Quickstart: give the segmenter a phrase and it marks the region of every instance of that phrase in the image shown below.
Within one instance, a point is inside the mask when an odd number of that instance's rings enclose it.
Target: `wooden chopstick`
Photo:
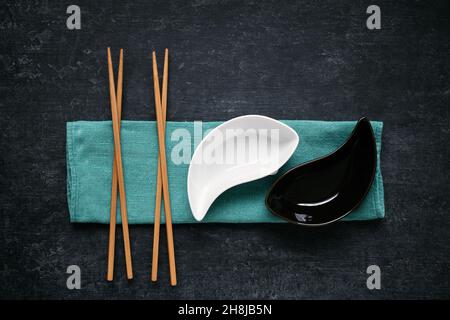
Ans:
[[[162,186],[161,173],[161,161],[160,156],[158,151],[158,169],[157,173],[156,194],[154,217],[154,228],[153,247],[152,264],[151,281],[157,281],[158,262],[159,248],[160,229],[161,207]],[[165,50],[164,69],[163,75],[162,98],[161,104],[162,110],[162,118],[163,130],[165,130],[167,103],[168,72],[168,49]],[[158,81],[159,84],[159,78]]]
[[[130,242],[129,238],[127,214],[125,189],[124,185],[123,170],[121,151],[119,120],[114,83],[114,77],[110,49],[108,46],[107,50],[108,58],[109,82],[112,120],[114,137],[115,159],[117,170],[117,176],[119,185],[120,207],[122,221],[122,225],[125,253],[127,276],[128,280],[133,278]]]
[[[118,187],[117,172],[117,167],[114,154],[113,162],[112,183],[110,214],[109,243],[108,257],[107,281],[113,281],[114,266],[115,244],[116,219],[117,209],[117,191]],[[120,49],[119,67],[118,71],[117,88],[117,110],[119,122],[119,128],[120,130],[122,105],[123,79],[123,49]]]
[[[176,271],[174,250],[173,235],[169,192],[168,183],[167,166],[165,144],[165,136],[161,104],[159,84],[156,56],[154,50],[152,55],[153,61],[153,75],[154,85],[155,105],[157,122],[159,151],[162,179],[163,193],[165,217],[166,230],[168,246],[170,277],[171,286],[175,286],[177,282],[176,277]]]

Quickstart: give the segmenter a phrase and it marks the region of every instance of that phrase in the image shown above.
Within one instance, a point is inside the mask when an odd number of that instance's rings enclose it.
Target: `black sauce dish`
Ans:
[[[367,118],[361,118],[357,123],[351,134],[345,143],[335,151],[328,155],[299,165],[291,169],[277,179],[268,192],[265,201],[266,207],[274,214],[292,223],[307,226],[323,226],[339,220],[346,216],[360,205],[369,191],[375,176],[377,157],[375,137],[370,122]]]

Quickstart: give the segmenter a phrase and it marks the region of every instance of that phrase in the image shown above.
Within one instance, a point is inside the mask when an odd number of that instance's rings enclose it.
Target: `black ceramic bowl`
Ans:
[[[319,226],[329,224],[341,219],[358,207],[368,193],[375,175],[377,154],[375,139],[371,125],[367,118],[362,118],[357,123],[349,138],[342,146],[332,153],[321,158],[305,163],[293,168],[277,179],[266,196],[266,206],[274,214],[292,223],[308,226]]]

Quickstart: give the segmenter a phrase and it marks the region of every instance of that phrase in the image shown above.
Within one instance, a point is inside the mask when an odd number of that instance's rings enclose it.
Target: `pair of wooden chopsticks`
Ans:
[[[170,275],[170,281],[172,286],[177,285],[173,235],[172,223],[168,183],[167,165],[165,145],[165,128],[167,104],[168,74],[168,49],[165,49],[164,70],[163,75],[162,96],[160,93],[158,70],[156,59],[156,55],[154,51],[152,55],[153,63],[153,74],[154,88],[155,106],[157,122],[158,140],[159,147],[158,164],[157,182],[155,210],[152,267],[151,280],[157,281],[158,260],[159,248],[159,237],[161,213],[161,196],[163,193],[166,230],[168,247]]]
[[[114,82],[114,76],[110,48],[107,48],[108,60],[109,86],[114,140],[114,158],[112,176],[112,188],[111,197],[109,243],[107,281],[113,281],[115,241],[116,217],[117,211],[117,189],[119,189],[120,203],[120,207],[126,263],[127,278],[132,280],[133,276],[131,254],[128,226],[126,199],[124,184],[123,169],[121,153],[120,130],[123,84],[123,49],[120,50],[119,66],[117,84],[117,97]]]
[[[119,189],[123,236],[125,251],[127,278],[132,280],[133,276],[130,243],[129,237],[125,190],[124,186],[123,169],[121,153],[120,131],[123,85],[123,49],[120,50],[119,66],[117,84],[117,96],[114,81],[114,76],[110,48],[107,49],[108,59],[108,65],[110,96],[114,139],[114,157],[112,177],[112,185],[110,215],[110,224],[107,280],[112,282],[114,269],[115,237],[117,202],[117,189]],[[172,224],[168,181],[166,151],[165,150],[165,127],[167,104],[168,74],[168,51],[166,48],[165,52],[162,95],[162,100],[161,97],[159,83],[158,70],[155,51],[153,54],[153,74],[154,84],[155,106],[157,121],[159,149],[154,229],[154,234],[152,264],[152,273],[151,277],[152,281],[156,281],[157,277],[159,246],[159,237],[161,213],[161,197],[164,197],[164,206],[168,247],[171,285],[175,286],[177,282],[175,260]]]

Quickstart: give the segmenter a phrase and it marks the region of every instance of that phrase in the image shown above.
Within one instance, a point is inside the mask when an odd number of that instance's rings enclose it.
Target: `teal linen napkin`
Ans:
[[[70,221],[74,223],[109,223],[109,218],[113,155],[113,144],[112,125],[110,121],[79,121],[67,123],[67,193]],[[356,122],[336,122],[293,120],[282,121],[291,127],[299,134],[300,143],[290,160],[279,170],[278,174],[237,186],[223,193],[213,204],[202,222],[241,223],[268,223],[285,221],[271,214],[265,207],[264,201],[266,193],[276,178],[289,169],[299,164],[325,155],[333,151],[343,144],[354,128]],[[140,224],[153,223],[154,215],[156,175],[157,171],[157,137],[155,121],[122,121],[121,134],[122,155],[127,202],[128,218],[129,224]],[[191,213],[187,196],[187,180],[188,164],[175,165],[170,159],[173,148],[180,142],[171,136],[175,129],[186,129],[193,136],[194,122],[167,122],[167,141],[168,169],[173,223],[197,223]],[[384,217],[384,195],[380,164],[381,139],[383,122],[371,121],[376,139],[378,160],[376,175],[370,191],[361,205],[343,220],[370,220]],[[217,126],[223,122],[204,122],[203,133]],[[195,151],[193,138],[191,138],[191,151]],[[118,205],[118,222],[120,222],[120,209]]]

